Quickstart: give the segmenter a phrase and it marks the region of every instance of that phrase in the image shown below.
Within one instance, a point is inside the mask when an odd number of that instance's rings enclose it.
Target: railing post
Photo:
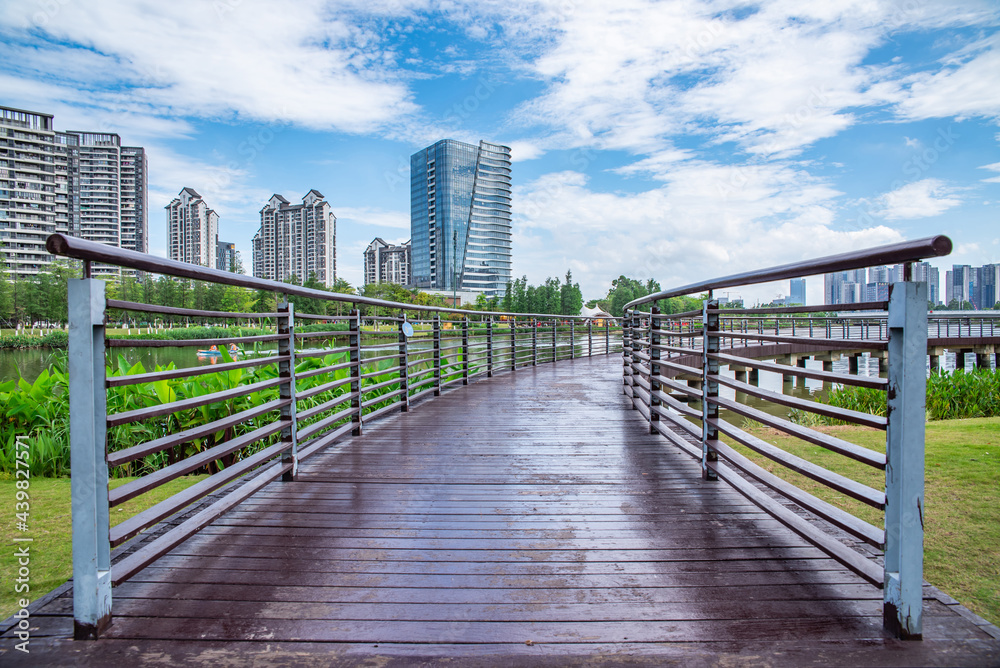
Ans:
[[[570,319],[570,359],[575,359],[575,320]]]
[[[516,317],[512,316],[509,321],[510,325],[510,339],[511,359],[510,364],[511,371],[516,371],[517,365],[517,350],[516,327]]]
[[[593,331],[592,320],[588,320],[588,357],[593,356]]]
[[[493,377],[493,357],[494,353],[493,348],[493,317],[489,316],[486,320],[487,332],[487,377]]]
[[[552,362],[556,362],[558,358],[557,348],[558,328],[558,319],[554,318],[552,322],[552,353],[553,357]]]
[[[886,630],[903,639],[921,639],[922,633],[923,535],[927,325],[927,288],[925,283],[898,282],[890,286],[888,318],[888,406],[886,484],[883,623]]]
[[[630,377],[632,368],[631,365],[631,311],[624,311],[622,319],[622,347],[623,369],[623,386],[631,386]]]
[[[708,444],[718,439],[717,429],[709,424],[709,420],[718,420],[718,405],[711,402],[710,397],[719,397],[719,385],[717,379],[719,368],[718,360],[708,358],[708,354],[719,352],[719,339],[709,334],[718,331],[719,316],[718,311],[718,301],[711,298],[711,293],[708,300],[703,301],[702,382],[702,476],[704,480],[711,481],[717,480],[717,473],[708,467],[709,462],[716,462],[718,458],[716,451]]]
[[[462,385],[468,385],[469,381],[469,320],[468,316],[464,316],[462,324],[462,355],[463,359],[462,370]]]
[[[605,337],[605,354],[611,354],[610,343],[610,320],[607,318],[604,319]]]
[[[69,351],[68,356],[70,419],[74,639],[98,639],[111,622],[112,595],[110,563],[108,472],[106,460],[106,433],[105,342],[104,313],[106,305],[104,280],[86,278],[68,280]]]
[[[532,366],[537,366],[538,361],[537,348],[537,329],[538,323],[537,319],[532,318]]]
[[[399,345],[400,382],[401,396],[401,412],[408,412],[410,406],[409,393],[409,375],[408,344],[407,337],[404,331],[404,325],[407,324],[407,317],[405,311],[401,311],[398,339]]]
[[[657,395],[661,388],[658,378],[661,372],[661,366],[659,362],[661,355],[659,347],[661,343],[660,327],[661,327],[660,309],[653,305],[650,315],[649,339],[650,371],[650,433],[659,433],[656,424],[661,418],[654,408],[661,406],[661,401]]]
[[[350,311],[350,331],[349,335],[351,384],[350,382],[352,417],[353,426],[352,435],[361,435],[363,431],[362,400],[361,387],[361,320],[359,308],[355,308]]]
[[[294,318],[294,304],[286,300],[278,305],[277,333],[283,337],[278,342],[278,355],[289,355],[289,360],[278,363],[279,377],[286,380],[279,385],[279,399],[290,399],[290,403],[280,409],[281,420],[289,419],[292,423],[281,430],[281,441],[287,448],[281,455],[281,465],[291,464],[291,469],[283,474],[282,481],[293,481],[297,475],[298,465],[297,438],[297,417],[295,371]]]
[[[436,314],[433,323],[433,339],[434,381],[434,396],[440,396],[442,385],[442,366],[441,343],[441,323],[440,314]]]

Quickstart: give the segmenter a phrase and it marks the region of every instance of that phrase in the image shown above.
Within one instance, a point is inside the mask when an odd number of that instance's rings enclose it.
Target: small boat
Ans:
[[[201,349],[197,350],[197,357],[210,357],[221,356],[222,353],[215,344],[208,349]],[[228,351],[231,357],[241,354],[243,352],[234,344],[230,344]]]

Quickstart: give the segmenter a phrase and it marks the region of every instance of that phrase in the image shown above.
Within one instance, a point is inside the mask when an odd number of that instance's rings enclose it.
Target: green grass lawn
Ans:
[[[928,422],[926,427],[925,484],[925,579],[955,598],[971,610],[1000,626],[1000,417]],[[791,453],[878,489],[884,488],[884,472],[767,428],[758,427],[749,430],[755,435]],[[740,451],[771,472],[879,527],[883,526],[882,512],[842,495],[737,445]],[[885,452],[885,432],[857,426],[817,427],[817,429],[874,450]]]
[[[71,509],[70,478],[31,478],[29,490],[29,531],[23,532],[16,530],[15,506],[17,489],[13,477],[5,476],[0,479],[0,526],[3,532],[4,548],[0,556],[0,620],[17,611],[16,602],[23,597],[37,599],[63,583],[72,576]],[[111,509],[111,525],[116,524],[197,482],[206,476],[185,476]],[[14,547],[30,545],[30,593],[15,593],[14,588],[18,565]],[[14,537],[31,537],[32,543],[14,543]],[[112,488],[125,483],[133,478],[111,480]]]

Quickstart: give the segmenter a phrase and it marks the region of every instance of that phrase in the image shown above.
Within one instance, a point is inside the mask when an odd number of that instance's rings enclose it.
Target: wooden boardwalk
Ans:
[[[622,395],[619,356],[563,361],[480,381],[367,427],[366,432],[309,461],[294,484],[277,481],[114,591],[114,622],[106,638],[96,642],[70,641],[72,622],[67,598],[57,599],[32,619],[41,624],[32,643],[32,665],[79,663],[230,665],[407,665],[458,657],[457,665],[568,665],[752,663],[758,665],[993,665],[1000,661],[1000,643],[961,608],[929,588],[922,643],[887,640],[881,629],[881,593],[799,539],[723,483],[701,482],[697,463],[654,434]],[[14,663],[7,633],[0,661]]]

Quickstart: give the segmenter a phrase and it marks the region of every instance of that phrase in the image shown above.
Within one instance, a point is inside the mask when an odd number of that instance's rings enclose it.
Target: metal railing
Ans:
[[[884,628],[901,638],[922,637],[924,437],[928,329],[926,284],[911,282],[910,262],[951,253],[951,241],[939,236],[721,278],[650,295],[628,303],[623,324],[624,393],[648,420],[652,430],[700,461],[705,481],[724,480],[780,522],[865,579],[884,590]],[[756,309],[720,309],[713,290],[885,264],[906,263],[906,280],[892,285],[889,301],[854,305],[852,309],[886,311],[884,320],[860,314],[836,333],[808,325],[808,313],[850,310],[842,305]],[[753,381],[760,372],[778,373],[784,377],[819,380],[837,386],[868,388],[886,393],[884,415],[848,409],[764,389]],[[803,364],[810,354],[846,348],[886,354],[888,361],[887,378],[834,371],[827,362],[822,371]],[[783,440],[761,438],[762,431],[750,429],[754,423],[772,428],[793,444],[807,444],[884,473],[884,485],[865,484],[832,469],[851,470],[851,466],[819,465]],[[810,422],[831,420],[885,431],[885,451],[851,443],[838,433],[812,428]],[[802,363],[785,365],[738,355],[742,345],[796,345]],[[664,299],[708,292],[701,310],[675,314],[661,313],[656,304]],[[845,499],[884,513],[884,526],[878,526],[845,510]],[[834,492],[813,494],[789,482],[796,476],[771,473],[775,465]],[[804,325],[763,327],[763,314],[802,318]],[[849,546],[852,539],[882,550],[883,565]],[[812,514],[847,534],[844,540],[807,519]],[[754,326],[733,325],[746,319],[758,319]],[[786,417],[780,413],[788,409],[796,412]]]
[[[47,239],[49,252],[67,257],[91,262],[171,276],[266,291],[281,296],[273,313],[236,313],[187,309],[107,299],[104,280],[89,278],[69,280],[69,353],[75,638],[97,638],[111,621],[113,588],[275,479],[294,481],[300,462],[347,436],[361,434],[368,423],[391,412],[408,411],[413,403],[483,378],[529,366],[620,351],[620,325],[611,319],[474,311],[413,305],[322,291],[177,262],[56,234]],[[162,340],[109,339],[104,335],[107,310],[214,320],[241,319],[256,323],[259,334],[214,339]],[[218,364],[108,375],[105,352],[123,348],[177,346],[195,349],[211,344],[245,346],[239,355],[220,350]],[[147,509],[110,525],[110,509],[197,470],[211,474]],[[219,497],[113,564],[111,552],[160,522],[211,494]],[[349,304],[349,314],[332,316],[297,312],[295,297]],[[128,471],[138,477],[109,490],[109,473]]]

